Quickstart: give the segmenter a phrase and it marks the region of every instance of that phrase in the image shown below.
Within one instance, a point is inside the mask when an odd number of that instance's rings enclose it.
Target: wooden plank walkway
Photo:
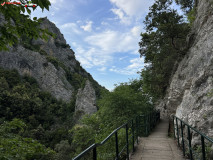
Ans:
[[[175,143],[174,139],[168,137],[168,128],[169,124],[168,120],[161,120],[161,121],[152,132],[149,137],[144,137],[139,139],[139,144],[136,148],[136,152],[135,152],[131,155],[130,160],[185,160],[182,155],[182,153]]]

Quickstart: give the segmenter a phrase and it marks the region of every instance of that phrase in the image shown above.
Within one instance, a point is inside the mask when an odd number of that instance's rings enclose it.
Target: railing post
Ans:
[[[160,121],[160,110],[158,113],[158,121]]]
[[[151,131],[151,112],[149,115],[149,135]]]
[[[134,142],[134,121],[132,119],[132,141],[133,149],[133,153],[135,151]]]
[[[128,132],[128,122],[126,125],[126,146],[127,156],[127,160],[129,160],[129,145]]]
[[[144,118],[145,126],[146,132],[146,136],[148,136],[148,115],[145,115]]]
[[[118,142],[118,137],[117,132],[116,130],[115,134],[116,148],[116,160],[119,160],[119,155]]]
[[[185,146],[184,142],[183,129],[183,125],[181,120],[181,130],[182,142],[183,154],[185,157]]]
[[[191,127],[187,126],[188,134],[189,147],[190,159],[192,160],[193,157],[191,147],[191,141],[190,128]]]
[[[177,136],[178,142],[178,146],[180,146],[179,137],[179,132],[178,125],[178,121],[176,117],[176,125],[177,129],[176,127],[177,131]]]
[[[151,113],[149,113],[149,122],[148,120],[149,124],[149,132],[147,133],[150,133],[151,129]]]
[[[204,138],[201,134],[201,138],[202,150],[202,154],[203,160],[206,160],[205,151],[205,147]]]
[[[156,121],[157,117],[156,119],[157,115],[155,111],[153,114],[154,117],[153,118],[154,122],[153,123],[154,126],[153,127],[157,126],[156,125]]]
[[[137,115],[136,120],[136,135],[137,145],[139,143],[138,140],[139,133],[138,129],[139,125],[138,120],[139,117]]]
[[[173,122],[174,134],[174,139],[176,139],[175,132],[176,132],[175,129],[175,116],[173,116]]]
[[[152,112],[150,117],[151,119],[150,118],[151,122],[151,131],[153,128],[153,123],[154,125],[153,121],[154,123],[153,119],[154,121],[153,116],[153,112]]]
[[[93,148],[93,160],[97,160],[97,152],[96,148],[97,147]]]
[[[149,134],[149,126],[150,128],[149,121],[149,113],[147,116],[147,137]]]

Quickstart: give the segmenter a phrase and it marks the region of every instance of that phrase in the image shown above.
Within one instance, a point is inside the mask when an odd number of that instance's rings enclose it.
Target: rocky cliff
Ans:
[[[189,40],[190,47],[188,52],[179,64],[177,69],[172,78],[169,88],[167,89],[167,93],[164,99],[160,101],[160,102],[157,108],[161,110],[162,116],[168,117],[172,114],[174,114],[182,119],[208,136],[213,138],[213,97],[211,94],[213,91],[213,0],[197,0],[197,16],[192,29]],[[200,142],[199,137],[193,138],[192,143],[195,144]]]
[[[80,88],[78,91],[76,98],[77,98],[76,101],[76,109],[74,110],[79,111],[83,111],[89,114],[91,114],[97,112],[96,103],[95,91],[92,86],[90,82],[90,81],[87,80],[84,88]]]
[[[42,18],[41,28],[45,28],[49,31],[55,34],[55,38],[50,36],[47,41],[40,39],[30,39],[24,36],[20,39],[20,43],[10,48],[10,50],[6,52],[0,52],[0,67],[8,69],[16,69],[22,75],[27,74],[35,78],[38,82],[40,87],[44,90],[51,93],[55,97],[64,101],[68,102],[76,97],[77,91],[78,97],[82,97],[76,99],[76,106],[88,106],[86,107],[79,107],[86,113],[91,113],[89,107],[92,107],[93,112],[97,110],[94,104],[95,104],[96,96],[100,93],[100,89],[104,89],[92,78],[92,76],[88,73],[81,67],[79,62],[75,58],[75,53],[66,42],[66,41],[58,28],[51,22],[46,18]],[[80,88],[84,89],[82,92],[78,91],[79,87]],[[85,99],[85,92],[88,95]],[[84,86],[86,81],[86,86]]]

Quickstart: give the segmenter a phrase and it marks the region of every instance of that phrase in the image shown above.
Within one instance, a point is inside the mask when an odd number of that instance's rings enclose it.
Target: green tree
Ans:
[[[30,16],[31,10],[23,5],[8,5],[4,4],[6,5],[0,7],[0,15],[2,19],[0,25],[0,35],[1,33],[0,40],[0,51],[3,50],[8,50],[8,47],[18,43],[18,41],[22,35],[26,35],[27,37],[34,38],[38,38],[47,39],[47,35],[52,35],[46,30],[44,30],[39,27],[39,23],[41,22],[41,19],[37,19],[35,16],[31,21]],[[42,9],[42,11],[45,9],[49,10],[50,3],[49,0],[31,0],[31,2],[35,4]],[[21,0],[21,3],[24,4],[29,1],[25,0]],[[9,0],[0,0],[1,3],[5,2],[9,2]],[[28,15],[24,14],[27,10]],[[35,10],[35,8],[32,9]]]
[[[64,140],[62,141],[58,144],[56,145],[55,150],[58,152],[55,157],[55,160],[70,160],[71,158],[72,149],[68,141],[69,140]]]
[[[84,150],[94,143],[95,143],[95,134],[96,130],[95,130],[89,125],[75,125],[71,131],[70,129],[70,133],[71,133],[73,138],[72,141],[72,147],[74,151],[73,157],[76,156]],[[89,159],[88,157],[91,155],[88,155],[87,158]]]
[[[94,143],[99,143],[105,139],[112,131],[127,121],[133,119],[137,115],[149,112],[153,109],[150,96],[144,93],[141,87],[141,81],[137,80],[133,80],[128,83],[122,83],[116,86],[113,92],[105,92],[98,101],[99,110],[95,114],[91,115],[84,116],[82,120],[81,119],[81,124],[76,125],[70,132],[71,132],[73,138],[71,147],[72,146],[75,153],[75,156],[81,152]],[[114,143],[115,140],[112,137],[103,147],[98,148],[99,158],[103,160],[111,159],[114,155],[114,148],[110,147],[115,144]],[[118,134],[119,140],[119,146],[124,146],[126,141],[125,136],[125,129],[121,129]],[[87,156],[91,156],[90,154]]]
[[[37,82],[34,78],[26,75],[20,76],[17,71],[13,70],[7,70],[0,68],[0,118],[0,125],[5,121],[10,121],[15,118],[18,118],[25,122],[27,126],[26,133],[25,131],[24,136],[32,138],[37,140],[41,143],[53,149],[60,141],[65,139],[70,140],[68,136],[68,130],[72,128],[73,124],[73,120],[72,120],[74,109],[73,103],[66,103],[61,100],[58,100],[49,93],[41,91]]]
[[[181,6],[181,10],[182,9],[187,13],[191,11],[196,3],[197,3],[197,0],[175,0],[176,3]]]
[[[139,51],[140,55],[145,57],[145,63],[149,63],[148,64],[143,71],[142,69],[141,75],[143,83],[143,90],[151,95],[156,99],[164,95],[169,82],[170,77],[172,73],[175,63],[176,62],[181,59],[186,52],[186,37],[190,30],[189,24],[185,22],[184,17],[178,14],[176,10],[172,9],[171,6],[172,1],[162,1],[158,0],[150,7],[150,11],[146,17],[144,21],[146,32],[141,34],[141,40],[139,43],[140,48]]]
[[[55,153],[54,151],[46,147],[35,140],[34,140],[30,138],[25,138],[22,136],[25,131],[26,127],[26,124],[22,121],[18,119],[14,119],[10,122],[4,122],[4,123],[0,125],[0,159],[5,160],[15,159],[18,160],[25,160],[36,159],[49,160],[53,159],[53,157]]]
[[[128,120],[132,118],[136,115],[143,113],[147,111],[151,105],[149,102],[149,97],[148,97],[140,90],[136,90],[135,86],[132,86],[130,81],[130,84],[126,83],[122,83],[114,89],[114,91],[110,93],[107,93],[103,98],[99,100],[98,105],[100,106],[100,110],[99,115],[107,127],[107,128],[112,127],[110,128],[114,129]]]

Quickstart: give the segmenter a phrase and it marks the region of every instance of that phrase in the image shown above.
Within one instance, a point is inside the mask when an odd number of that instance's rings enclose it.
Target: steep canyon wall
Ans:
[[[178,67],[171,80],[171,82],[164,99],[159,102],[157,108],[161,110],[161,115],[164,117],[169,117],[173,114],[182,119],[190,125],[196,128],[208,136],[213,138],[213,95],[211,94],[213,91],[213,0],[198,0],[197,5],[197,14],[189,39],[189,43],[190,47],[188,52],[179,64]],[[192,144],[200,143],[199,137],[193,139]]]

